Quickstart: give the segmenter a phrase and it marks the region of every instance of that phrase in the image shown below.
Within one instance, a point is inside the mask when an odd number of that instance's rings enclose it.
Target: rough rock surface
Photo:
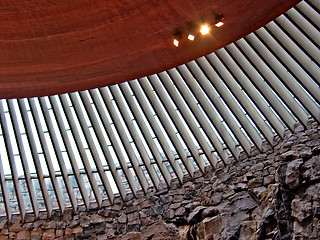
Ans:
[[[226,239],[231,240],[242,239],[246,240],[283,239],[320,239],[320,127],[316,122],[310,121],[307,128],[303,129],[300,125],[296,125],[296,133],[287,132],[283,140],[275,138],[275,144],[272,148],[266,144],[262,153],[253,148],[251,156],[246,156],[243,152],[238,161],[232,159],[226,167],[222,165],[215,170],[207,166],[204,176],[197,172],[194,180],[186,177],[182,186],[176,180],[172,181],[170,189],[164,189],[157,191],[151,187],[145,195],[139,193],[137,200],[129,196],[127,201],[122,203],[120,198],[116,198],[113,207],[107,201],[103,202],[103,208],[98,210],[94,203],[91,210],[87,211],[80,205],[76,214],[68,208],[63,215],[56,211],[50,219],[46,219],[46,214],[42,213],[36,221],[32,215],[28,215],[24,223],[14,216],[11,223],[7,223],[6,217],[0,218],[0,239],[104,239],[129,240],[142,239],[147,240],[168,239],[207,240]]]

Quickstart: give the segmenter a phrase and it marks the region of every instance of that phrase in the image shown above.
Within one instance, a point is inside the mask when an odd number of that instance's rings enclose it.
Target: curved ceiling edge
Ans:
[[[264,0],[219,0],[215,1],[203,0],[148,1],[138,0],[130,2],[122,0],[109,1],[103,5],[98,1],[94,0],[78,3],[71,1],[66,1],[55,0],[55,4],[45,5],[38,5],[39,1],[18,1],[12,6],[8,0],[0,9],[0,19],[3,24],[0,28],[0,98],[18,98],[50,95],[85,90],[110,85],[156,73],[174,67],[212,52],[252,32],[286,11],[300,1],[296,0],[269,0],[267,5]],[[210,36],[177,48],[172,45],[172,38],[176,27],[185,31],[186,23],[191,21],[198,25],[214,11],[221,13],[225,16],[225,25],[221,28],[214,30]]]

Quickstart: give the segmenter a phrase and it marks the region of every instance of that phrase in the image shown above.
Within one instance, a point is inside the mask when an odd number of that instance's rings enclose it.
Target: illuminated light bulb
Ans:
[[[190,34],[188,36],[188,40],[193,41],[194,41],[195,37],[194,35]]]
[[[208,34],[210,32],[210,28],[209,25],[205,24],[201,26],[200,31],[201,34],[204,35]]]
[[[178,47],[179,45],[179,41],[176,39],[174,39],[173,42],[174,46]]]
[[[221,21],[218,22],[214,25],[219,28],[220,27],[224,25],[225,24]]]

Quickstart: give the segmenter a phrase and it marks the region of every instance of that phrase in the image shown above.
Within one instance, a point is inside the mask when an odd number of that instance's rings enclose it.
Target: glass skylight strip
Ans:
[[[3,103],[6,100],[1,100],[0,103],[0,112],[1,128],[5,143],[6,151],[8,155],[9,164],[10,166],[11,174],[13,181],[13,187],[15,191],[17,199],[20,215],[21,220],[23,221],[25,217],[26,211],[21,189],[18,178],[18,173],[15,161],[13,149],[11,141],[12,141],[9,134],[9,130],[7,127],[7,120],[5,115]]]
[[[285,49],[282,48],[276,41],[265,29],[266,28],[262,28],[256,31],[256,32],[258,36],[262,39],[267,46],[272,49],[273,55],[279,59],[282,63],[291,73],[295,78],[299,80],[308,92],[319,102],[320,102],[320,90],[316,83],[310,77],[299,65],[294,59],[292,59]]]
[[[187,156],[186,152],[178,138],[170,122],[166,116],[166,114],[161,105],[158,101],[149,83],[145,77],[144,79],[140,79],[139,82],[144,92],[147,96],[149,100],[161,123],[171,141],[179,155],[189,174],[192,178],[194,176],[194,172],[195,170]],[[137,89],[137,86],[138,82],[130,82],[132,89],[133,87],[134,93]]]
[[[9,193],[7,185],[5,180],[5,176],[3,168],[3,163],[1,153],[0,156],[0,183],[2,196],[5,210],[8,221],[9,222],[11,222],[12,214],[12,210],[10,204]]]
[[[185,143],[195,161],[196,161],[197,165],[202,172],[204,172],[204,163],[200,157],[196,147],[191,138],[189,134],[190,132],[185,128],[183,124],[180,120],[177,114],[177,113],[173,107],[170,103],[169,98],[159,80],[160,79],[155,76],[157,75],[153,75],[149,77],[150,81],[157,93],[163,105],[173,122],[177,129],[180,134],[181,137]],[[185,148],[184,151],[186,150]]]
[[[262,57],[269,65],[272,69],[279,77],[279,78],[294,95],[301,103],[310,113],[314,117],[320,122],[319,109],[310,97],[306,93],[296,81],[293,77],[283,65],[277,59],[271,52],[267,50],[267,48],[258,38],[255,34],[251,34],[245,37],[253,46],[259,53]]]
[[[228,131],[224,126],[220,119],[218,114],[216,114],[216,110],[213,108],[212,104],[209,100],[206,95],[203,91],[198,84],[196,80],[191,73],[188,68],[186,68],[187,64],[186,66],[179,66],[178,68],[185,81],[189,88],[193,93],[193,94],[197,99],[201,105],[201,106],[212,123],[213,123],[223,140],[226,144],[232,153],[235,158],[238,159],[239,153],[238,149],[236,147],[235,143],[231,137]],[[200,68],[196,68],[197,71]],[[189,62],[188,66],[191,64]],[[200,79],[197,80],[200,81]]]
[[[320,44],[320,33],[317,28],[316,28],[299,13],[295,8],[291,8],[291,9],[287,11],[284,15],[297,25],[305,34],[307,36],[317,45],[319,46]]]
[[[174,159],[174,156],[166,139],[159,127],[147,105],[143,103],[145,103],[142,98],[142,93],[136,88],[135,94],[145,115],[161,146],[164,151],[165,156],[169,161],[176,175],[181,183],[183,182],[183,174],[180,168]],[[138,107],[132,96],[130,92],[128,83],[120,84],[120,88],[123,92],[126,99],[130,107],[133,111],[133,113],[148,143],[150,148],[158,163],[160,170],[161,168],[163,172],[167,172],[163,169],[164,167],[162,163],[161,163],[163,158],[160,153],[158,147],[154,146],[155,141],[154,141],[149,133],[149,129],[147,127],[144,123],[142,113],[138,109]],[[164,173],[165,178],[169,179],[168,173]]]
[[[137,131],[133,124],[132,119],[132,118],[128,112],[126,107],[127,103],[124,100],[118,88],[118,86],[111,86],[110,89],[111,93],[112,93],[117,104],[121,115],[124,119],[125,122],[132,137],[133,137],[133,141],[137,148],[139,152],[139,154],[153,183],[156,189],[159,189],[159,179],[153,167],[154,166],[151,166],[149,157],[144,147]],[[140,157],[137,154],[136,153],[136,157]]]
[[[71,165],[78,186],[80,190],[81,195],[86,208],[87,209],[89,209],[89,206],[90,200],[82,178],[80,175],[79,169],[77,161],[75,154],[73,150],[76,150],[71,144],[68,134],[66,130],[66,121],[63,120],[62,113],[60,109],[59,108],[57,100],[57,96],[51,96],[49,99],[54,112],[55,117],[57,121],[59,129],[63,139]]]
[[[248,112],[251,117],[266,139],[272,146],[273,142],[273,134],[265,122],[263,118],[260,114],[263,113],[266,118],[270,121],[273,126],[278,126],[277,130],[280,134],[284,135],[284,128],[280,122],[267,105],[260,93],[255,87],[251,81],[240,68],[238,64],[234,61],[225,49],[220,49],[217,53],[224,63],[230,70],[234,75],[241,86],[245,92],[240,93],[240,90],[238,90],[238,96],[243,98],[243,105]],[[237,89],[237,85],[229,85],[229,89],[231,89],[231,91],[235,91]],[[244,97],[245,93],[249,95],[252,100],[248,99],[248,96]],[[232,81],[232,79],[225,78],[224,81]],[[259,107],[259,109],[256,108]]]
[[[214,86],[217,88],[221,95],[229,106],[229,107],[247,133],[260,151],[262,148],[262,140],[258,133],[253,125],[249,123],[249,120],[237,104],[237,103],[244,108],[247,113],[254,119],[255,123],[258,127],[262,128],[265,124],[263,120],[241,90],[241,89],[231,74],[224,66],[215,54],[211,54],[207,56],[207,57],[216,70],[220,75],[221,79],[214,80]],[[271,133],[270,134],[266,134],[268,143],[273,143],[273,137]],[[228,93],[227,88],[225,85],[226,84],[235,97]],[[237,98],[237,100],[234,99]]]
[[[228,158],[219,139],[213,131],[208,121],[203,114],[199,106],[191,94],[190,90],[188,90],[186,85],[183,81],[181,75],[179,75],[177,70],[173,69],[172,69],[168,71],[168,73],[171,77],[171,78],[176,85],[184,99],[190,108],[194,116],[198,121],[209,139],[210,139],[212,146],[214,146],[220,157],[224,162],[227,162]]]
[[[92,164],[98,170],[99,176],[102,181],[103,186],[106,192],[111,203],[113,202],[114,196],[110,185],[108,181],[102,165],[102,163],[92,136],[89,130],[88,125],[88,121],[85,117],[85,114],[78,100],[77,93],[72,93],[70,94],[69,94],[71,101],[76,113],[80,123],[81,128],[84,134],[84,136],[89,146],[90,151],[93,157],[94,164]],[[88,170],[92,172],[92,169],[87,166]],[[83,161],[87,161],[86,158],[83,158]],[[90,176],[90,172],[87,172],[88,176]],[[98,203],[98,205],[102,203],[102,199],[101,198],[101,203]],[[93,182],[93,179],[89,180]]]
[[[196,139],[199,142],[200,146],[203,150],[207,158],[210,162],[213,167],[216,168],[217,160],[213,154],[212,153],[210,147],[208,143],[203,136],[198,127],[198,124],[190,113],[189,113],[187,105],[183,102],[177,91],[174,87],[174,86],[170,80],[169,76],[165,73],[163,72],[159,74],[160,79],[163,84],[178,108],[179,108],[182,115]],[[186,133],[182,132],[182,137],[187,137]],[[196,158],[196,161],[198,161],[202,162],[202,160]],[[197,150],[193,150],[197,152],[199,151]]]
[[[54,121],[54,117],[51,117],[49,113],[49,109],[47,103],[47,99],[44,97],[39,99],[40,104],[49,133],[50,140],[52,141],[53,146],[55,155],[57,159],[64,183],[70,201],[73,209],[75,213],[77,210],[77,204],[78,206],[73,190],[73,185],[71,184],[71,180],[69,179],[67,165],[65,164],[69,161],[63,157],[63,153],[60,146],[58,138],[60,135],[59,129],[54,127],[53,123]],[[29,100],[31,108],[34,104],[35,99],[31,98]],[[65,154],[67,154],[66,151]]]
[[[295,59],[299,63],[297,64],[302,65],[303,69],[308,72],[319,85],[320,83],[320,70],[319,65],[316,64],[296,43],[283,31],[281,29],[275,22],[271,22],[265,26],[282,45]]]
[[[125,159],[124,153],[120,147],[122,144],[116,136],[111,126],[110,118],[107,117],[107,114],[105,108],[103,108],[103,104],[101,100],[102,100],[99,92],[98,89],[93,89],[95,90],[90,90],[90,94],[99,114],[99,116],[102,121],[109,138],[112,144],[112,146],[119,162],[122,170],[123,172],[123,176],[125,176],[127,183],[131,190],[134,196],[136,196],[137,188],[136,184],[135,184],[133,176],[129,170],[126,161],[126,157]]]
[[[251,64],[247,58],[248,57],[239,51],[243,49],[240,49],[236,44],[229,44],[226,48],[232,56],[243,69],[250,79],[250,83],[243,82],[241,87],[247,88],[248,85],[254,84],[254,87],[252,89],[252,93],[250,93],[250,97],[251,97],[257,105],[261,100],[257,101],[256,98],[260,98],[260,94],[263,95],[269,103],[277,113],[285,122],[287,127],[293,131],[295,120],[288,111],[279,100],[278,98],[263,78],[255,68]],[[261,110],[277,132],[281,137],[283,136],[285,129],[275,116],[274,114],[270,114],[268,108],[265,107],[264,104],[260,104],[259,106]],[[247,46],[243,41],[243,47]],[[240,40],[237,42],[241,45]],[[247,47],[248,51],[251,50]],[[259,94],[255,94],[257,91]],[[249,93],[250,88],[247,92]]]
[[[35,132],[30,123],[34,120],[30,120],[25,104],[23,99],[19,99],[19,104],[20,110],[27,134],[29,144],[31,151],[33,161],[35,166],[38,179],[40,187],[44,200],[47,212],[49,217],[51,216],[52,212],[52,207],[48,193],[48,191],[47,186],[43,177],[44,175],[43,169],[45,169],[48,167],[43,164],[41,164],[40,154],[39,156],[38,152],[35,139],[36,130]],[[31,202],[33,197],[32,194],[32,190],[31,193]],[[36,218],[38,217],[38,214],[35,214]],[[28,175],[28,174],[25,170],[26,176]],[[28,182],[28,178],[26,178],[27,184]],[[10,107],[10,102],[9,104],[9,109]],[[23,155],[22,158],[23,160]]]
[[[238,41],[237,40],[237,44],[244,52],[252,64],[252,65],[256,67],[259,72],[264,78],[269,85],[277,94],[295,115],[299,119],[302,124],[306,126],[308,118],[308,115],[304,111],[294,99],[290,92],[283,84],[275,74],[268,66],[258,54],[248,43],[248,42],[243,39]]]
[[[119,174],[116,169],[116,166],[114,162],[115,159],[112,156],[109,150],[108,146],[106,146],[105,142],[105,138],[103,134],[103,130],[101,125],[98,122],[97,116],[95,114],[93,108],[93,106],[90,101],[88,92],[80,92],[80,96],[82,101],[83,102],[89,118],[91,122],[97,137],[100,147],[102,147],[103,153],[106,160],[110,169],[112,176],[119,191],[120,195],[123,199],[125,199],[126,194],[120,178]],[[109,201],[110,199],[113,203],[113,197],[111,193],[108,193]]]
[[[241,131],[238,125],[235,121],[234,116],[229,112],[227,107],[224,102],[219,96],[217,90],[221,91],[220,86],[214,85],[211,84],[215,84],[215,81],[221,81],[205,58],[203,57],[197,60],[198,64],[193,62],[187,64],[190,68],[199,83],[209,98],[210,98],[211,102],[218,111],[222,118],[224,119],[225,123],[231,130],[234,135],[241,144],[247,154],[250,155],[251,144]],[[228,95],[228,99],[232,99]],[[223,92],[229,94],[225,91]]]
[[[15,98],[7,101],[10,114],[14,131],[20,157],[25,178],[26,184],[30,197],[31,205],[36,218],[38,217],[39,213],[39,208],[34,188],[31,178],[27,157],[23,142],[20,128],[18,118],[18,113],[15,108]],[[46,201],[45,199],[47,209],[50,209],[51,209],[51,204],[50,204],[46,186],[43,179],[43,173],[41,167],[39,158],[33,160],[36,166],[37,172],[40,180],[41,177],[42,182],[41,186],[41,190],[45,191],[46,195]],[[32,136],[29,136],[29,126],[27,126],[28,134],[28,139],[32,139],[34,141],[29,145],[25,147],[31,147],[31,152],[38,157],[34,139]],[[49,217],[51,215],[51,211],[49,210],[48,213]]]
[[[142,187],[143,191],[147,192],[148,186],[148,182],[147,184],[146,178],[138,164],[137,156],[135,154],[130,143],[129,137],[126,133],[125,126],[122,124],[120,124],[120,120],[116,110],[113,105],[112,105],[110,96],[107,92],[107,88],[101,88],[100,92],[104,101],[105,106],[106,105],[116,129],[123,145],[130,161],[133,167],[135,173]],[[127,132],[128,133],[128,129]]]

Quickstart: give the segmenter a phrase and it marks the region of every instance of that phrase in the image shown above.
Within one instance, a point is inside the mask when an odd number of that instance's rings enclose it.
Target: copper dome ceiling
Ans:
[[[82,90],[109,85],[141,77],[173,67],[214,51],[240,38],[262,26],[299,2],[298,0],[218,0],[214,1],[204,0],[181,0],[161,1],[139,0],[114,0],[104,1],[92,0],[82,1],[60,0],[41,1],[35,0],[23,0],[13,1],[5,0],[0,2],[0,98],[17,98],[49,95]],[[212,35],[193,44],[187,44],[180,48],[175,48],[171,43],[172,35],[175,28],[183,25],[188,21],[197,21],[213,11],[220,12],[225,15],[225,27],[215,30]]]

